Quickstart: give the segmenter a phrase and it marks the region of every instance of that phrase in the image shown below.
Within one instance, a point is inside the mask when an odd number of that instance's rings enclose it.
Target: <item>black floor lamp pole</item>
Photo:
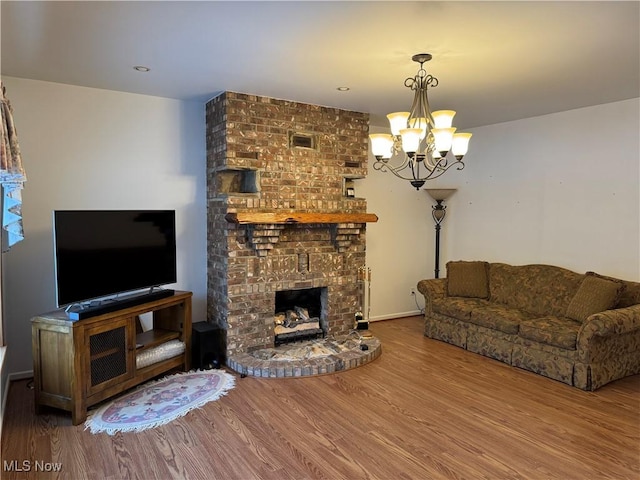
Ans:
[[[440,238],[440,228],[441,228],[439,224],[436,224],[435,229],[436,233],[435,234],[435,277],[433,278],[439,278],[439,260]]]
[[[436,205],[432,205],[432,214],[435,224],[435,278],[439,278],[440,252],[440,236],[441,226],[446,214],[446,206],[442,205],[445,200],[457,190],[455,189],[425,189],[427,192],[437,203]]]
[[[433,278],[439,278],[439,269],[440,247],[440,238],[441,222],[443,221],[446,214],[446,207],[442,205],[442,200],[437,200],[437,205],[432,207],[432,215],[434,219],[435,223],[435,271],[434,269],[435,277]]]

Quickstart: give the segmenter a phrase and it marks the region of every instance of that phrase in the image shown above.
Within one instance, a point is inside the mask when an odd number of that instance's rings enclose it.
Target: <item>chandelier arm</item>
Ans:
[[[417,108],[420,104],[421,102],[420,97],[421,93],[420,89],[416,89],[415,92],[413,101],[411,107],[409,111],[410,113],[408,118],[407,119],[407,126],[411,128],[411,119],[413,119],[417,118],[416,114],[415,113]]]
[[[419,179],[420,166],[418,161],[416,160],[412,160],[409,165],[410,165],[412,176],[415,180]]]
[[[407,120],[408,124],[411,125],[411,119],[415,119],[420,117],[420,110],[422,102],[421,99],[421,91],[416,91],[411,107],[409,111],[410,112],[409,116]]]
[[[433,165],[433,170],[435,171],[436,170],[440,172],[438,176],[442,174],[447,171],[450,167],[458,163],[460,161],[456,159],[456,162],[449,164],[448,160],[445,155],[445,157],[441,157],[437,159]]]
[[[429,155],[425,155],[424,163],[425,163],[426,168],[430,171],[434,170],[436,168],[437,164],[438,163],[433,163],[433,161],[430,157]]]
[[[434,121],[429,103],[428,96],[426,88],[425,87],[424,94],[423,105],[425,113],[425,118],[427,118],[428,129],[430,130],[434,125]]]
[[[392,166],[387,163],[386,164],[387,168],[389,168],[389,170],[394,170],[399,171],[404,169],[410,164],[411,160],[407,155],[405,155],[402,163],[396,166]]]
[[[416,77],[416,83],[418,87],[415,91],[414,97],[407,121],[410,128],[423,123],[417,120],[424,118],[426,123],[423,127],[425,130],[425,137],[420,140],[420,151],[426,155],[431,149],[433,140],[430,131],[434,124],[433,118],[429,103],[428,96],[427,87],[433,79],[437,82],[432,76],[428,75],[427,77]]]
[[[437,178],[442,175],[450,168],[458,163],[462,163],[458,161],[453,163],[452,163],[447,166],[441,167],[439,166],[440,162],[435,166],[437,167],[433,169],[427,177],[424,177],[420,180],[428,180]],[[457,168],[462,170],[463,165]]]
[[[373,165],[373,168],[382,172],[390,172],[399,177],[405,179],[413,179],[411,178],[405,178],[397,173],[407,168],[409,162],[406,157],[404,161],[401,165],[395,166],[390,165],[389,163],[383,160],[376,160]]]
[[[393,167],[386,163],[382,161],[376,161],[373,165],[373,169],[385,172],[389,172],[393,174],[397,177],[404,180],[415,180],[414,176],[409,176],[403,173],[403,170],[410,170],[406,161],[403,166],[397,167]]]
[[[373,169],[385,172],[389,172],[401,179],[410,181],[415,180],[428,180],[437,178],[442,175],[448,170],[455,165],[459,171],[464,168],[464,163],[461,161],[456,159],[456,161],[452,163],[448,163],[445,159],[440,159],[431,170],[427,169],[428,173],[424,176],[414,175],[411,166],[410,168],[406,161],[403,168],[390,166],[388,163],[376,160],[373,165]],[[409,171],[413,174],[411,176],[407,175]],[[403,173],[403,169],[407,171],[407,174]]]
[[[405,79],[404,86],[412,90],[416,90],[418,87],[418,75],[417,75],[413,77],[408,77]]]

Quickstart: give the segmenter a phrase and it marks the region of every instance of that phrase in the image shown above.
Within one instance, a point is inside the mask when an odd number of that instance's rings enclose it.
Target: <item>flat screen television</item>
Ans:
[[[176,282],[176,235],[174,210],[55,210],[53,216],[56,292],[57,307],[91,301],[100,297],[133,292],[148,288],[150,292],[156,287]]]

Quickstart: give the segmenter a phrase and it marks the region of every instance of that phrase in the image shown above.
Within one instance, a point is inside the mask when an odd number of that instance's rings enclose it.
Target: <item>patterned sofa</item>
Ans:
[[[579,274],[560,267],[548,265],[528,265],[516,266],[478,261],[447,262],[447,278],[421,280],[416,286],[425,299],[425,335],[542,375],[585,390],[594,390],[616,379],[640,373],[640,283],[620,280],[590,272]]]

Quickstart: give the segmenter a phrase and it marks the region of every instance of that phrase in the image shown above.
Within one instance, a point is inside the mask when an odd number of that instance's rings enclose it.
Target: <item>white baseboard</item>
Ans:
[[[33,378],[34,374],[33,375],[33,370],[27,370],[27,371],[11,373],[8,377],[8,384],[12,381],[20,380],[28,378]]]
[[[372,322],[384,320],[394,319],[411,316],[421,315],[423,311],[417,310],[413,311],[405,312],[377,316],[371,317],[368,320]]]

